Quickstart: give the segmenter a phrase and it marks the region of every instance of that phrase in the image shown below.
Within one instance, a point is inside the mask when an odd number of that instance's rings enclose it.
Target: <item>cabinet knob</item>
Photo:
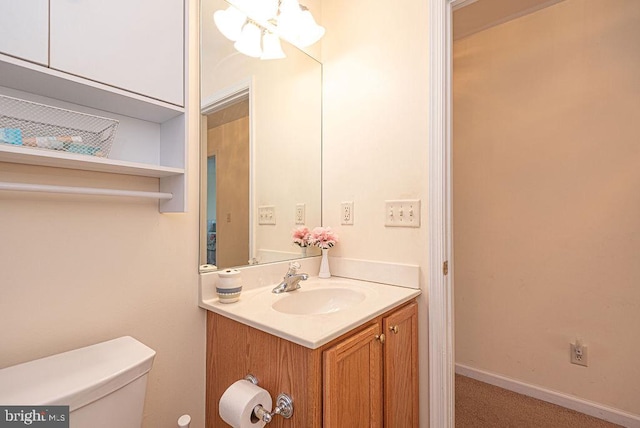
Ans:
[[[397,325],[393,325],[395,326],[391,326],[390,325],[389,330],[395,334],[398,334],[399,329]]]
[[[375,338],[377,340],[382,344],[386,343],[385,342],[385,335],[383,332],[382,334],[376,335]]]

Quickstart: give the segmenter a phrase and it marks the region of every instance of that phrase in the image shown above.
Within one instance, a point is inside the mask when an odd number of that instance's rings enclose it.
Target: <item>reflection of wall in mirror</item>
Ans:
[[[279,62],[263,69],[263,73],[255,78],[254,87],[256,112],[269,110],[271,114],[284,119],[261,123],[255,146],[255,205],[274,205],[276,209],[277,226],[256,226],[256,251],[264,249],[286,253],[300,254],[300,249],[292,245],[291,231],[295,226],[295,204],[305,203],[306,225],[312,227],[320,225],[321,177],[321,93],[317,85],[322,80],[320,67],[304,55],[287,49],[288,61]],[[282,75],[288,75],[287,79],[277,78]]]
[[[215,179],[215,208],[216,226],[215,237],[216,243],[215,258],[217,267],[228,267],[245,265],[249,259],[249,118],[246,116],[208,129],[207,135],[207,158],[216,158]]]

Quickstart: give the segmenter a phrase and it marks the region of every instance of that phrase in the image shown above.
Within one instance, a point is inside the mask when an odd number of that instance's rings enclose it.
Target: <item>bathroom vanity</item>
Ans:
[[[294,414],[290,420],[275,416],[269,426],[306,428],[315,427],[418,427],[418,366],[417,305],[416,300],[419,290],[340,278],[328,280],[312,279],[299,290],[279,295],[272,294],[270,287],[250,291],[236,304],[220,304],[213,299],[200,305],[210,310],[207,314],[207,385],[206,412],[208,428],[227,426],[218,415],[218,403],[227,386],[249,374],[254,375],[261,386],[274,397],[281,392],[287,393],[294,401]]]

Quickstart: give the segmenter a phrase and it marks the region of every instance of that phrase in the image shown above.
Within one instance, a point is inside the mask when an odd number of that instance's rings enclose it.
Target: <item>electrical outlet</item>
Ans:
[[[576,340],[576,343],[570,343],[570,363],[584,366],[588,366],[588,359],[587,346],[583,345],[580,340]]]
[[[354,205],[353,201],[347,201],[341,203],[341,225],[354,225]]]
[[[394,227],[420,227],[420,200],[387,200],[385,204],[386,213],[385,218],[385,226]]]
[[[296,203],[295,214],[295,224],[298,225],[304,225],[305,223],[305,204],[303,203],[298,203],[297,205]]]
[[[275,225],[276,223],[275,210],[275,206],[258,206],[258,225]]]

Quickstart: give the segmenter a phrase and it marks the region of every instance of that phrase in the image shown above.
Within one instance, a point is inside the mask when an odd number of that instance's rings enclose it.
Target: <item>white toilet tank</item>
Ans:
[[[147,376],[153,362],[155,351],[131,337],[127,336],[105,342],[13,366],[0,370],[0,405],[68,405],[70,412],[70,428],[140,428],[142,422]]]

